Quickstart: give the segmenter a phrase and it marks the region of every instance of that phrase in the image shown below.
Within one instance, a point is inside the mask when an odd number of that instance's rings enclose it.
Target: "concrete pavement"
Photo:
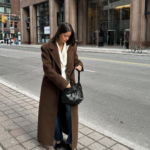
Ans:
[[[37,130],[38,112],[39,102],[25,94],[20,93],[20,92],[5,85],[1,83],[0,84],[0,150],[26,150],[24,149],[31,150],[43,150],[47,149],[46,147],[37,142]],[[84,125],[80,124],[79,125],[79,132],[78,149],[81,150],[131,150],[130,148],[108,137],[89,128]],[[65,139],[66,135],[64,135]],[[61,149],[64,150],[66,149]]]

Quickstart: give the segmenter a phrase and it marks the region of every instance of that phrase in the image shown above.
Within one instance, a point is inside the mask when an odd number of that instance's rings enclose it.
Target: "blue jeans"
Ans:
[[[67,124],[68,126],[68,137],[66,141],[69,145],[70,144],[72,143],[72,132],[71,117],[71,112],[70,105],[65,105],[66,109]],[[56,120],[55,133],[55,137],[54,135],[55,141],[62,141],[63,139],[63,137],[61,128],[60,111],[58,107],[57,119]]]

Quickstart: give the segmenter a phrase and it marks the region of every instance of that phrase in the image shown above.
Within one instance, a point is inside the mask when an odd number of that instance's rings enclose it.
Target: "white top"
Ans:
[[[68,78],[66,68],[67,70],[67,53],[69,46],[68,44],[67,46],[65,42],[63,48],[62,53],[59,46],[57,42],[56,43],[56,44],[58,48],[59,55],[61,64],[61,76],[66,80],[69,82],[70,82],[70,79]]]

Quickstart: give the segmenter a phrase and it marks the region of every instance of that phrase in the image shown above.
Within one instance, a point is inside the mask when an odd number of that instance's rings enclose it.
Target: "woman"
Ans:
[[[77,146],[78,134],[78,106],[71,106],[62,104],[61,99],[61,95],[62,91],[66,88],[70,88],[71,86],[75,84],[75,75],[74,70],[83,71],[83,66],[82,62],[78,58],[77,52],[77,47],[75,44],[75,34],[73,30],[71,25],[67,23],[62,23],[59,27],[56,33],[52,39],[41,47],[44,75],[42,83],[40,101],[39,107],[38,128],[38,140],[41,144],[45,145],[52,146],[55,138],[55,143],[54,148],[57,149],[61,148],[63,144],[63,139],[62,132],[67,133],[68,137],[66,141],[68,149],[75,150]]]

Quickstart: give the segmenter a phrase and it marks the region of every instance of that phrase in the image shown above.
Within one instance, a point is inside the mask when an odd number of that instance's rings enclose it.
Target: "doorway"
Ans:
[[[115,30],[108,30],[107,35],[107,44],[110,45],[114,45],[115,41]]]

